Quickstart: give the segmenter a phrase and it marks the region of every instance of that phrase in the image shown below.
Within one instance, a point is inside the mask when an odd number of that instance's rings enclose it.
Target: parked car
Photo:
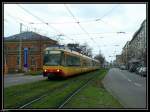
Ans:
[[[139,70],[139,74],[142,76],[147,76],[147,71],[146,67],[141,67]]]
[[[126,66],[122,65],[120,67],[121,70],[125,70],[126,68]]]
[[[138,66],[132,65],[131,66],[129,69],[130,72],[135,72],[137,67]]]
[[[139,74],[139,71],[141,67],[142,66],[138,67],[137,67],[135,72],[137,73],[135,74]]]

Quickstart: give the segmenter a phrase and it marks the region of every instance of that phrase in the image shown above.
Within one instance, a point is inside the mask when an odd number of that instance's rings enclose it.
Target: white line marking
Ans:
[[[142,85],[137,83],[135,83],[133,84],[139,87],[142,87]]]
[[[126,79],[128,79],[123,73],[119,73]]]
[[[130,79],[126,79],[130,82],[132,81]]]
[[[131,82],[131,80],[127,78],[123,72],[119,73],[126,79],[130,82]]]

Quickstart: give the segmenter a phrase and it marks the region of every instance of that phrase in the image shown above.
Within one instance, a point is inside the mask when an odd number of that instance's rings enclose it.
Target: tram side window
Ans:
[[[96,66],[99,66],[99,63],[96,62]]]
[[[98,66],[98,63],[96,61],[96,66]]]
[[[93,61],[92,60],[93,66],[95,66],[95,62]]]
[[[90,66],[90,61],[88,60],[86,60],[87,66]]]
[[[82,62],[82,66],[87,66],[87,64],[86,60],[83,59]]]
[[[96,62],[94,62],[94,66],[96,66]]]
[[[92,66],[92,62],[93,61],[89,60],[89,66]]]
[[[71,56],[67,55],[66,64],[68,66],[80,66],[80,58],[79,57]]]
[[[93,66],[93,64],[91,60],[90,61],[90,66]]]
[[[65,66],[66,62],[65,64],[65,55],[66,54],[62,53],[61,60],[61,65]]]

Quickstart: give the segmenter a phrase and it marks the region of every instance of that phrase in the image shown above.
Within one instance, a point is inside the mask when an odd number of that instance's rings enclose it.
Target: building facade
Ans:
[[[128,68],[129,65],[128,64],[130,54],[129,53],[129,45],[130,41],[127,41],[125,45],[122,50],[122,63]]]
[[[119,66],[123,64],[123,56],[121,55],[116,55],[116,65]]]
[[[144,20],[141,25],[139,29],[137,30],[133,36],[132,40],[129,42],[129,51],[128,49],[129,53],[129,57],[128,62],[129,64],[136,63],[140,64],[144,66],[146,66],[146,61],[147,49],[146,51],[147,47],[147,43],[146,28],[146,20]]]
[[[4,43],[4,56],[6,60],[6,64],[8,69],[8,72],[12,72],[17,71],[19,70],[24,71],[25,68],[35,71],[40,70],[42,69],[43,61],[43,50],[47,47],[51,45],[56,45],[58,44],[57,41],[51,39],[45,36],[43,36],[39,34],[32,32],[22,32],[24,33],[14,35],[9,37],[5,38]],[[27,52],[25,54],[25,48]],[[26,62],[26,67],[25,65]],[[20,49],[21,47],[21,51]]]

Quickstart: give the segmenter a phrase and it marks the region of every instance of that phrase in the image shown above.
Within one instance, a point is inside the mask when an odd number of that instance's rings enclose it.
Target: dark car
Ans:
[[[129,69],[130,72],[135,72],[137,67],[136,65],[131,65],[131,67]]]

